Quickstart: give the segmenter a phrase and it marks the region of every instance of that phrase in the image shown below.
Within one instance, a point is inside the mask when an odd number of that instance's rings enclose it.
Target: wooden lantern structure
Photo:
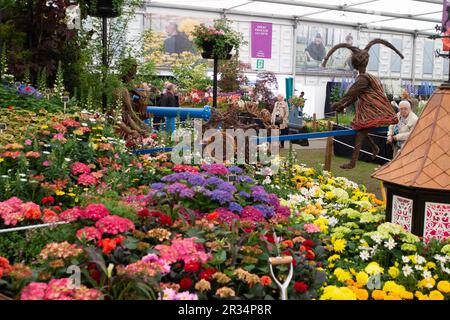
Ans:
[[[426,243],[432,238],[442,240],[450,237],[450,83],[445,83],[435,91],[429,100],[410,136],[401,150],[393,160],[375,172],[372,177],[383,181],[387,189],[387,197],[386,212],[388,221],[401,225],[405,229],[423,238]]]

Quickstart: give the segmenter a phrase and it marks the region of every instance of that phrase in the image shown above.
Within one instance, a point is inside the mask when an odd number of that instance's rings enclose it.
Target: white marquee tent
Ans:
[[[162,0],[150,0],[146,4],[151,7],[175,8],[201,11],[220,12],[227,14],[233,14],[246,15],[258,17],[289,18],[307,22],[319,22],[362,27],[360,28],[422,34],[434,34],[436,24],[441,24],[443,0],[311,0],[307,1],[291,0]]]

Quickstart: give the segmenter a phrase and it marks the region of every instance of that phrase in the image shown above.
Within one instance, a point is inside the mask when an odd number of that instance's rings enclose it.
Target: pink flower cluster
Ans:
[[[313,233],[319,233],[321,232],[321,228],[317,225],[313,224],[306,224],[303,226],[305,231],[308,233],[312,234]]]
[[[78,239],[82,240],[83,238],[87,240],[92,240],[96,241],[101,239],[102,237],[102,233],[96,228],[87,226],[77,231],[76,236]]]
[[[5,201],[0,202],[0,216],[4,221],[4,225],[15,225],[26,218],[33,219],[40,219],[40,207],[32,202],[27,202],[25,203],[17,197],[13,197]]]
[[[121,233],[129,231],[134,231],[135,227],[134,223],[129,219],[114,215],[110,215],[100,219],[95,224],[98,229],[102,234],[106,233],[115,235]]]
[[[87,165],[83,163],[79,162],[76,162],[72,164],[71,169],[72,174],[75,175],[86,173],[90,173],[91,171],[90,167]]]
[[[42,250],[39,255],[42,260],[46,260],[50,258],[59,259],[65,259],[71,257],[75,257],[81,254],[83,250],[74,244],[70,244],[69,242],[66,241],[59,243],[54,242],[47,244]]]
[[[252,206],[247,206],[245,207],[244,207],[241,213],[241,219],[243,220],[247,220],[255,222],[261,222],[265,221],[265,218],[262,212],[256,208]]]
[[[201,167],[201,169],[211,174],[221,175],[225,175],[229,174],[229,171],[224,164],[218,163],[214,163],[212,164],[203,164]]]
[[[80,217],[82,216],[83,212],[84,211],[80,209],[76,207],[77,208],[68,209],[64,211],[59,215],[59,219],[62,221],[71,222],[75,221]]]
[[[32,282],[23,289],[21,293],[21,300],[98,300],[102,298],[102,292],[96,289],[90,289],[83,285],[77,287],[73,286],[72,279],[68,278],[63,278],[59,279],[52,279],[48,284],[40,282]]]
[[[197,238],[195,237],[188,238],[182,239],[181,238],[173,239],[171,245],[157,245],[154,249],[159,250],[161,258],[171,263],[182,260],[186,263],[193,261],[199,261],[202,263],[206,263],[210,257],[204,250],[202,243],[196,243]]]
[[[67,127],[79,127],[80,125],[80,123],[72,119],[66,119],[62,121],[62,124]]]
[[[81,217],[92,220],[96,221],[109,215],[109,212],[107,208],[102,204],[89,204],[81,213]]]
[[[192,294],[188,291],[181,292],[179,293],[173,289],[171,288],[165,288],[164,290],[163,288],[162,297],[160,293],[158,300],[198,300],[198,296],[196,294]]]
[[[78,185],[90,186],[95,185],[99,182],[98,181],[94,176],[90,174],[84,173],[85,174],[81,174],[78,179]]]
[[[158,273],[162,275],[168,274],[170,271],[170,265],[165,259],[161,258],[154,254],[149,254],[138,261],[130,264],[125,267],[118,268],[118,274],[124,274],[133,275],[137,274],[150,277],[155,277]]]

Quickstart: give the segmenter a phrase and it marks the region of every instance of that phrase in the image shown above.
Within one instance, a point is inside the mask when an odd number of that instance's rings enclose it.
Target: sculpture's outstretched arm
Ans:
[[[366,77],[360,76],[359,76],[355,82],[349,89],[347,93],[343,96],[341,100],[337,102],[332,105],[332,109],[337,111],[341,111],[348,106],[356,101],[362,92],[369,86],[369,82]]]

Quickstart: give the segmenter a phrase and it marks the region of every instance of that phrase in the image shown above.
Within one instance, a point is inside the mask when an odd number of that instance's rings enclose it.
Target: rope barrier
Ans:
[[[354,149],[354,146],[349,145],[341,141],[334,139],[332,140],[336,142],[337,142],[352,149]],[[386,161],[391,161],[392,159],[385,158],[378,155],[376,157]],[[372,153],[366,151],[361,149],[360,152],[362,152],[369,155],[372,155]]]
[[[4,229],[0,229],[0,233],[6,233],[10,232],[19,231],[25,230],[34,229],[52,226],[60,225],[64,224],[68,224],[69,222],[64,221],[60,221],[60,222],[49,223],[36,225],[27,226],[11,228]]]

